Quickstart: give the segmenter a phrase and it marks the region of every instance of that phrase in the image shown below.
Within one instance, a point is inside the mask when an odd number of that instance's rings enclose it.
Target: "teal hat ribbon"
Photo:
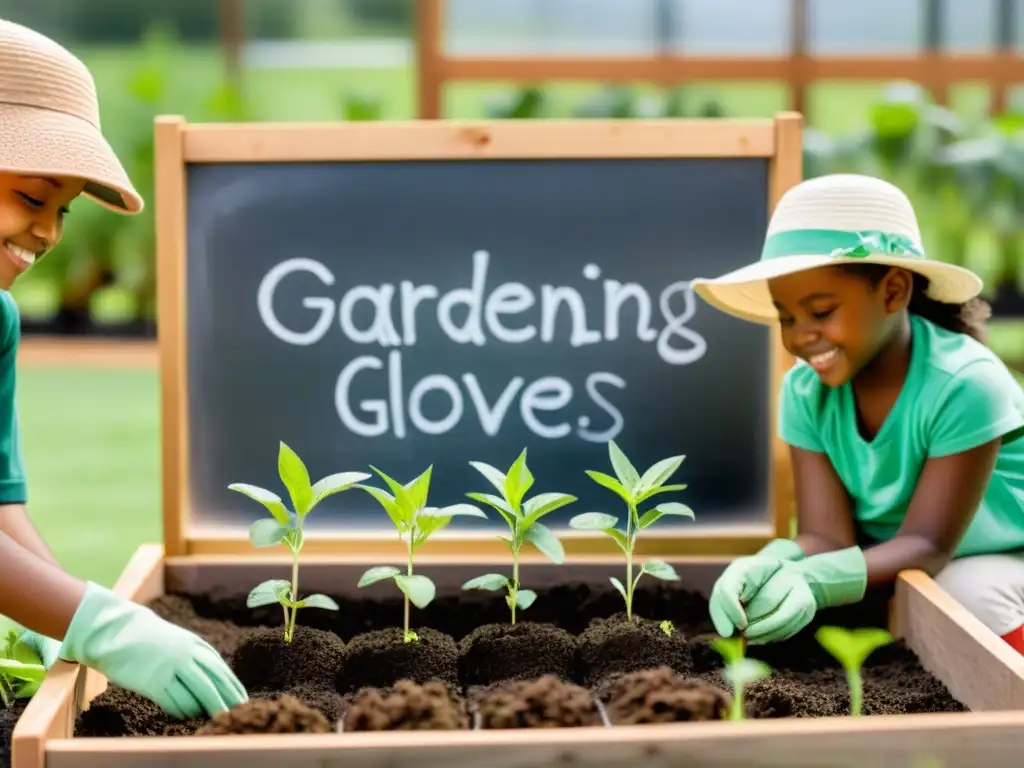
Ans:
[[[907,236],[879,231],[851,231],[820,229],[804,229],[781,232],[767,238],[762,251],[761,260],[765,261],[777,258],[800,255],[818,255],[827,254],[832,257],[866,258],[872,255],[894,256],[918,259],[925,259],[923,248]]]

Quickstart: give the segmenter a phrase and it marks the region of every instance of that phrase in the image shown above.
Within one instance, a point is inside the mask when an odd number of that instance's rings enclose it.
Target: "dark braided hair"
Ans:
[[[909,312],[916,314],[945,329],[970,336],[983,344],[987,343],[987,332],[986,323],[991,315],[991,307],[983,300],[977,297],[963,304],[953,304],[937,301],[925,295],[930,283],[928,277],[912,271],[913,281],[912,293],[908,308]],[[840,264],[835,266],[840,270],[866,280],[873,286],[877,286],[891,269],[890,265],[866,263],[864,264]]]

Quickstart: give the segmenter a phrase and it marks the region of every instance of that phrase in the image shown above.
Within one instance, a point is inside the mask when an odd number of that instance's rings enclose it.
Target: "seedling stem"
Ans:
[[[553,532],[539,521],[541,517],[575,501],[577,497],[560,493],[542,493],[524,501],[525,494],[534,485],[534,478],[526,463],[527,452],[524,448],[506,474],[489,464],[481,462],[470,462],[495,488],[500,495],[473,492],[466,495],[470,498],[491,507],[499,513],[509,526],[511,537],[498,536],[509,545],[512,555],[512,579],[502,574],[490,573],[470,579],[463,585],[463,589],[507,590],[506,601],[511,613],[511,624],[515,624],[518,610],[527,610],[536,599],[536,592],[520,587],[519,554],[524,541],[530,541],[543,555],[556,564],[564,562],[564,548]]]
[[[867,628],[847,629],[839,627],[830,626],[819,628],[814,635],[820,645],[842,665],[846,673],[850,695],[850,716],[858,716],[862,713],[863,699],[863,686],[861,668],[866,660],[875,650],[894,641],[893,637],[887,630],[876,628]]]

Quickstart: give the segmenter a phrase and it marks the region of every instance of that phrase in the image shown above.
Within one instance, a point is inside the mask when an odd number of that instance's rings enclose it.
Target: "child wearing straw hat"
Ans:
[[[110,681],[150,699],[175,718],[215,714],[247,700],[246,691],[215,649],[196,635],[158,617],[153,611],[120,597],[97,584],[72,577],[59,566],[26,514],[27,489],[15,405],[15,371],[20,329],[19,310],[8,291],[18,277],[56,246],[63,235],[69,203],[82,195],[120,214],[138,214],[144,204],[101,132],[94,81],[83,63],[54,41],[22,26],[0,19],[0,612],[27,628],[24,638],[49,667],[58,657],[95,668]]]
[[[966,269],[926,258],[912,204],[899,189],[882,180],[849,173],[809,179],[789,190],[775,207],[759,261],[718,278],[693,280],[693,290],[714,307],[750,322],[779,325],[782,344],[799,361],[785,376],[780,395],[778,433],[791,452],[799,527],[795,540],[775,539],[754,556],[738,558],[724,571],[711,592],[710,611],[716,630],[725,637],[742,630],[751,645],[787,640],[810,623],[818,610],[860,601],[869,586],[890,584],[903,569],[922,569],[1007,643],[1024,654],[1024,393],[1000,358],[983,344],[987,306],[978,299],[982,280]]]

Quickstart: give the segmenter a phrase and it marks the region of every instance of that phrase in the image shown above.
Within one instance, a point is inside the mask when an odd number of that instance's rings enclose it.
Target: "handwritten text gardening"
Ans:
[[[466,371],[457,377],[437,372],[414,382],[407,392],[403,374],[401,349],[417,345],[419,325],[430,313],[448,340],[461,345],[552,343],[559,313],[568,311],[571,322],[570,346],[574,348],[618,340],[620,333],[633,331],[640,342],[653,345],[657,355],[666,365],[689,365],[704,357],[708,343],[687,325],[696,311],[695,301],[687,281],[671,282],[655,298],[639,283],[605,279],[602,283],[604,302],[599,325],[594,325],[580,292],[572,287],[543,284],[538,292],[519,282],[506,282],[485,290],[490,254],[483,249],[474,253],[470,285],[440,293],[435,285],[406,282],[349,286],[339,302],[325,295],[306,295],[301,306],[318,313],[311,328],[286,327],[275,310],[275,292],[290,275],[306,272],[330,288],[338,279],[322,262],[308,258],[291,258],[276,265],[262,278],[257,297],[259,315],[268,331],[287,344],[307,346],[321,341],[335,322],[350,342],[387,348],[386,354],[362,354],[347,362],[339,373],[335,387],[335,408],[345,428],[360,436],[405,438],[411,428],[423,434],[440,435],[457,428],[471,409],[486,435],[497,435],[518,398],[519,417],[531,432],[545,439],[561,439],[573,433],[585,440],[604,443],[623,431],[623,417],[610,390],[625,390],[627,381],[615,372],[598,370],[586,375],[581,386],[590,403],[573,423],[564,415],[577,393],[571,382],[560,376],[545,376],[529,381],[514,374],[500,393],[485,394],[476,374]],[[357,377],[373,377],[374,388],[387,396],[351,403],[350,392]],[[424,400],[430,395],[446,399],[441,417],[424,415]],[[373,321],[358,328],[353,315],[364,301],[372,308]],[[622,329],[621,311],[632,303],[637,328]],[[582,272],[587,281],[600,280],[601,269],[589,263]],[[443,350],[437,350],[438,364],[443,361]]]

